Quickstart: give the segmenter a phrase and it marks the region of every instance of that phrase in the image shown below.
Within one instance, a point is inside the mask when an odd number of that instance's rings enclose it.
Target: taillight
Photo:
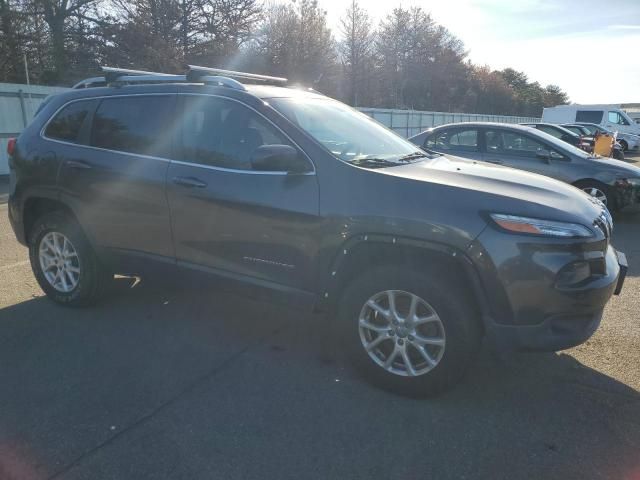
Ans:
[[[9,138],[7,145],[7,152],[9,156],[12,156],[15,150],[16,142],[16,138]]]

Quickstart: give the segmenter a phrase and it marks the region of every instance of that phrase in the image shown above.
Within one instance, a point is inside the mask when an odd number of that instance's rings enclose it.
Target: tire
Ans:
[[[619,160],[624,160],[625,158],[625,156],[622,150],[620,150],[614,149],[612,155],[614,159]]]
[[[31,266],[39,285],[49,298],[59,304],[72,307],[91,305],[97,301],[106,290],[113,277],[100,263],[88,241],[77,223],[62,213],[55,212],[44,215],[36,221],[29,235],[29,254]],[[55,277],[52,283],[51,276]]]
[[[469,293],[455,287],[456,282],[406,268],[390,267],[379,267],[367,271],[348,285],[342,298],[338,313],[338,331],[351,360],[369,381],[386,390],[412,397],[426,397],[438,395],[455,385],[462,377],[479,349],[481,338],[480,320],[474,312]],[[374,297],[378,306],[384,306],[384,296],[393,290],[399,314],[403,310],[404,319],[409,318],[407,307],[411,304],[409,293],[424,301],[417,309],[418,317],[431,318],[429,322],[407,329],[405,324],[401,324],[394,333],[378,333],[362,327],[362,318],[366,319],[366,325],[374,324],[376,328],[395,328],[381,314],[377,314],[365,304]],[[427,362],[424,356],[419,354],[416,345],[418,334],[423,338],[428,337],[444,344],[426,346],[431,363]],[[401,353],[396,354],[390,367],[386,368],[381,364],[390,357],[385,355],[397,347],[404,348],[414,370],[413,377],[406,366],[406,357]],[[387,336],[373,347],[371,356],[364,347],[365,342],[378,341],[378,335]],[[424,328],[431,328],[430,334]]]
[[[626,152],[628,149],[628,143],[624,140],[618,140],[618,144],[619,142],[623,152]]]
[[[612,212],[617,210],[616,199],[613,190],[606,184],[593,180],[585,180],[574,183],[574,186],[580,189],[586,193],[595,197],[603,201],[603,203],[607,206],[608,210]],[[603,200],[601,195],[604,195],[605,200]]]

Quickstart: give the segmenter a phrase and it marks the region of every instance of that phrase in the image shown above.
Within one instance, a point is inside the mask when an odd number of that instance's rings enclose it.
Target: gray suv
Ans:
[[[555,178],[579,188],[601,201],[612,211],[640,203],[640,168],[621,161],[597,156],[590,154],[540,130],[525,126],[495,123],[478,122],[443,125],[425,131],[409,139],[415,144],[427,150],[521,169]]]
[[[434,395],[459,381],[486,335],[497,349],[560,350],[582,343],[598,328],[606,302],[622,288],[627,260],[610,245],[612,220],[603,203],[564,183],[528,172],[426,153],[359,112],[313,91],[287,87],[283,79],[194,67],[184,76],[108,69],[104,77],[81,83],[77,89],[51,97],[18,139],[9,143],[11,185],[8,214],[17,239],[28,247],[34,275],[50,299],[66,306],[82,306],[96,301],[117,274],[184,276],[206,286],[207,279],[222,279],[225,286],[327,314],[312,329],[333,331],[336,344],[342,346],[369,379],[385,388],[411,395]]]

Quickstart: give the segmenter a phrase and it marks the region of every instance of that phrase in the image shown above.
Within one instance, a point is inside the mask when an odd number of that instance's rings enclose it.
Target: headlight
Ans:
[[[593,236],[593,232],[586,227],[580,224],[562,222],[501,214],[490,214],[493,221],[502,228],[513,233],[525,233],[543,236],[569,238],[583,238]]]

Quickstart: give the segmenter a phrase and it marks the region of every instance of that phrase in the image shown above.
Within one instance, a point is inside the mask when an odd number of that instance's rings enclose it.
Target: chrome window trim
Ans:
[[[273,122],[261,113],[251,106],[239,100],[218,94],[177,92],[175,93],[137,93],[114,95],[105,95],[75,99],[69,100],[59,107],[49,118],[40,130],[40,137],[45,141],[94,150],[127,155],[148,159],[188,166],[193,166],[206,169],[215,170],[231,173],[236,173],[260,175],[294,175],[299,176],[316,175],[316,171],[315,164],[301,147],[285,132]],[[286,171],[259,171],[251,170],[233,169],[202,164],[201,163],[176,160],[117,150],[106,149],[89,145],[85,145],[47,137],[45,131],[50,123],[62,109],[73,103],[84,101],[89,101],[113,98],[150,96],[175,96],[173,95],[194,96],[202,96],[220,98],[238,103],[250,109],[265,120],[281,133],[301,152],[312,167],[311,171],[303,173],[290,173]]]

